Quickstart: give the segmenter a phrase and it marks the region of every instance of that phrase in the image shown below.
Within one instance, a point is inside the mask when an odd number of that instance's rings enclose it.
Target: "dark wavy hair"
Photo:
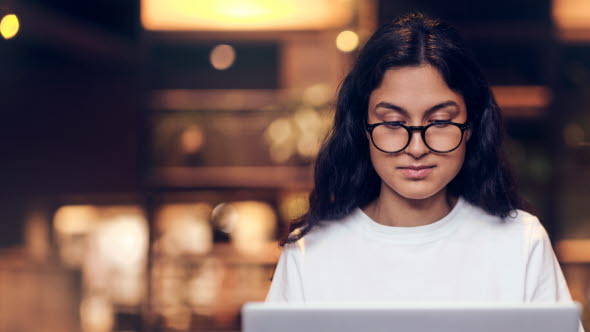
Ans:
[[[297,241],[322,221],[336,220],[349,214],[355,208],[364,206],[377,198],[380,191],[381,180],[372,166],[369,153],[369,142],[365,132],[369,96],[379,85],[386,70],[394,67],[430,65],[438,69],[448,86],[463,97],[468,111],[468,123],[472,133],[467,143],[465,160],[459,173],[446,187],[450,195],[460,196],[491,214],[504,218],[516,209],[522,208],[523,203],[516,191],[513,178],[506,161],[502,145],[503,129],[500,111],[489,85],[473,55],[467,50],[462,39],[454,28],[420,13],[411,13],[403,16],[379,28],[365,44],[350,72],[343,81],[339,89],[334,123],[319,152],[315,166],[314,187],[309,197],[309,209],[307,213],[293,222],[280,245]]]

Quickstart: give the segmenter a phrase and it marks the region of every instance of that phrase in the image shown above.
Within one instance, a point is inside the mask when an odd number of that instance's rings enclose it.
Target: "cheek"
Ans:
[[[451,176],[451,179],[454,178],[461,169],[463,165],[465,158],[465,153],[466,151],[464,143],[461,147],[451,153],[453,154],[448,156],[449,157],[448,164],[447,162],[448,168],[449,176]]]
[[[394,179],[396,175],[395,173],[396,157],[398,155],[392,154],[387,154],[380,151],[373,146],[369,148],[370,155],[370,159],[374,169],[381,180],[388,183]]]
[[[385,167],[392,155],[386,154],[382,152],[375,148],[373,144],[371,142],[369,136],[369,145],[370,159],[374,167],[379,172],[378,168],[380,168]]]

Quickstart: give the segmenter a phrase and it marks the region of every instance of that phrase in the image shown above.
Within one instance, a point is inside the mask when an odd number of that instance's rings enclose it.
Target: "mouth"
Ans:
[[[432,169],[436,167],[435,165],[428,166],[424,165],[418,165],[414,166],[398,167],[405,176],[409,178],[417,179],[426,177],[432,170]]]
[[[434,165],[412,165],[408,166],[399,167],[397,168],[404,169],[412,169],[416,170],[428,168],[432,168],[436,166]]]

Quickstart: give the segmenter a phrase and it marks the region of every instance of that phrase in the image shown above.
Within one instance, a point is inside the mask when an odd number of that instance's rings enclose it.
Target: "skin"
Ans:
[[[424,144],[419,131],[413,132],[412,140],[406,149],[398,153],[392,154],[381,152],[369,142],[371,161],[382,182],[379,197],[362,210],[376,222],[389,226],[408,227],[421,226],[436,222],[448,214],[456,202],[457,198],[448,196],[446,188],[449,182],[457,175],[464,161],[466,143],[471,133],[467,129],[462,144],[455,150],[448,153],[437,153],[432,151]],[[368,105],[368,123],[372,124],[384,121],[401,121],[408,126],[424,126],[435,120],[449,120],[459,123],[465,123],[467,119],[467,110],[462,96],[449,88],[438,70],[430,65],[420,65],[395,68],[388,70],[384,75],[380,86],[371,93]],[[428,175],[420,179],[410,178],[399,168],[414,165],[423,165],[434,166]]]

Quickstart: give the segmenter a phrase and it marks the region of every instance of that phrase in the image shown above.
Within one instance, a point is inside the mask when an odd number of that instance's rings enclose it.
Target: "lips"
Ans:
[[[417,165],[414,166],[400,167],[399,168],[404,175],[409,178],[417,179],[426,177],[432,170],[435,166]]]
[[[433,165],[413,165],[409,166],[401,167],[398,168],[405,169],[413,169],[417,170],[420,169],[431,168],[436,167]]]

